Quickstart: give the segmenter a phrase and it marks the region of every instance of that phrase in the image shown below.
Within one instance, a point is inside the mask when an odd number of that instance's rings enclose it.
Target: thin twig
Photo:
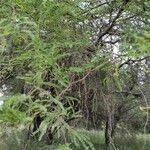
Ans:
[[[150,56],[146,56],[146,57],[135,60],[131,59],[129,59],[121,64],[119,65],[119,69],[125,65],[128,65],[133,64],[137,62],[140,62],[149,58],[150,58]]]
[[[70,83],[66,88],[66,89],[63,90],[59,95],[59,97],[63,97],[61,96],[65,94],[63,93],[66,93],[73,85],[83,81],[84,80],[91,74],[92,70],[91,70],[89,71],[88,71],[86,75],[82,78],[76,81]]]

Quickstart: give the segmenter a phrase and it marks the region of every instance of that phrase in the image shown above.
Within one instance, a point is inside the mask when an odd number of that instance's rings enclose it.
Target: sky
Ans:
[[[0,91],[0,107],[3,103],[3,102],[1,98],[3,95]]]
[[[0,93],[0,97],[4,96],[2,95],[4,94]]]

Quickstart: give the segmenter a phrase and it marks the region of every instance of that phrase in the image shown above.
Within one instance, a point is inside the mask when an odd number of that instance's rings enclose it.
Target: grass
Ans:
[[[118,134],[118,136],[117,134],[114,141],[114,145],[117,150],[150,150],[150,134],[145,134],[147,135],[141,134],[135,134],[137,135],[133,134],[132,135],[126,134],[122,135]],[[102,131],[98,131],[92,130],[90,131],[84,130],[79,131],[84,133],[82,134],[86,134],[86,136],[90,137],[90,141],[92,142],[95,147],[96,150],[107,150],[107,148],[105,144],[103,143],[105,143],[104,132]],[[113,148],[108,148],[111,149],[115,149]]]
[[[2,134],[0,134],[0,150],[71,150],[64,145],[55,145],[49,146],[51,145],[46,145],[46,143],[42,142],[37,142],[33,140],[27,140],[27,136],[22,132],[17,131],[15,130],[11,130],[13,131],[8,130],[8,131]],[[119,149],[120,150],[149,150],[150,148],[150,134],[145,135],[141,134],[140,134],[133,136],[125,134],[123,135],[118,134],[115,139],[114,141],[115,147]],[[104,132],[102,131],[97,131],[93,130],[89,131],[83,129],[81,130],[80,128],[79,132],[85,135],[90,138],[91,144],[92,142],[96,150],[105,150],[107,149],[104,143]],[[83,148],[79,148],[78,150],[84,150]],[[114,149],[112,148],[111,148],[109,149]]]
[[[150,138],[146,138],[148,137],[148,135],[144,135],[140,136],[142,135],[138,136],[140,135],[136,135],[134,136],[120,136],[116,137],[115,144],[118,149],[123,150],[149,150],[150,148]]]

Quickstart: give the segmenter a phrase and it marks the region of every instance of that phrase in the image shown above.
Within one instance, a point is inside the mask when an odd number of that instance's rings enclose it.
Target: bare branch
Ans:
[[[117,20],[121,15],[124,10],[124,6],[131,0],[126,1],[128,0],[124,1],[123,5],[122,6],[119,10],[117,14],[114,18],[109,26],[105,28],[106,29],[102,32],[99,32],[97,42],[96,40],[95,46],[97,47],[98,46],[101,39],[104,35],[105,35],[112,29],[115,24]]]
[[[85,14],[89,12],[94,9],[96,9],[106,4],[108,4],[108,2],[103,2],[105,3],[101,3],[87,10],[82,13],[83,14]]]
[[[119,69],[125,65],[129,65],[133,64],[137,62],[140,62],[149,58],[150,58],[150,56],[146,56],[146,57],[135,60],[129,59],[123,63],[121,65],[120,63]]]

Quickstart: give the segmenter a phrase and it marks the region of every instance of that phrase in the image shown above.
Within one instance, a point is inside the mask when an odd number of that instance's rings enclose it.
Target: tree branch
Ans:
[[[82,78],[76,81],[70,83],[67,88],[62,91],[59,95],[59,97],[63,97],[61,96],[65,94],[63,93],[66,93],[73,85],[83,81],[84,80],[91,74],[92,70],[88,71],[86,75]]]
[[[109,26],[105,28],[106,29],[102,32],[99,32],[97,42],[96,40],[95,46],[97,47],[98,46],[100,41],[102,37],[108,33],[113,27],[116,22],[116,21],[121,15],[124,10],[124,6],[127,5],[128,2],[130,2],[130,0],[125,0],[122,6],[119,10],[117,14],[114,18]]]
[[[140,62],[146,59],[150,58],[150,56],[146,56],[146,57],[135,60],[129,59],[123,63],[119,65],[119,69],[123,67],[125,65],[129,65],[133,64],[137,62]]]
[[[95,9],[96,9],[106,4],[108,4],[108,2],[103,2],[105,3],[101,3],[93,7],[88,10],[86,10],[82,13],[84,14],[87,13],[92,10]]]

